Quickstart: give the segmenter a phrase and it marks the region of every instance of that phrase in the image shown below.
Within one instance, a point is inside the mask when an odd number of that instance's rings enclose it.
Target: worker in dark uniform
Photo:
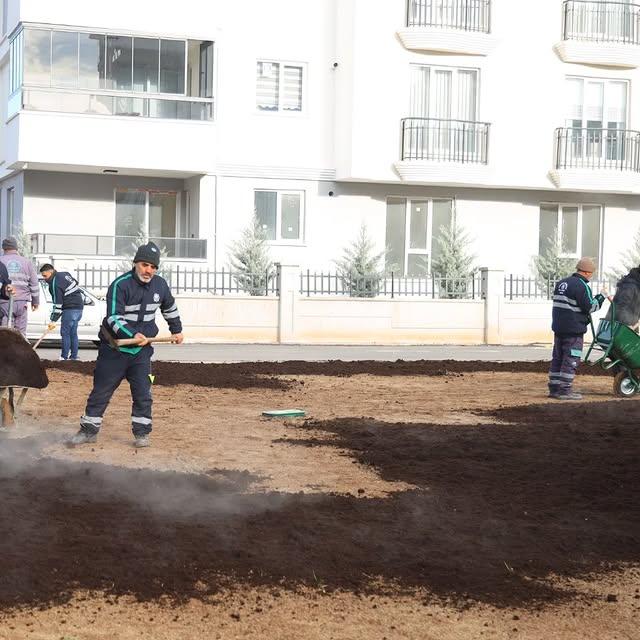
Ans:
[[[160,261],[160,251],[154,243],[150,242],[139,247],[135,255],[133,269],[112,282],[107,293],[107,314],[101,326],[99,351],[94,374],[93,388],[89,396],[79,432],[70,440],[73,445],[96,442],[106,408],[113,394],[124,378],[128,380],[132,396],[132,426],[135,447],[146,447],[150,445],[149,435],[152,430],[151,362],[153,349],[146,339],[157,336],[158,328],[155,322],[156,311],[160,309],[176,344],[183,342],[182,327],[177,306],[166,281],[156,274]],[[134,346],[116,347],[115,339],[135,338],[140,341]]]
[[[47,283],[50,291],[53,303],[53,309],[49,319],[53,324],[61,318],[61,326],[60,330],[62,346],[60,360],[78,360],[79,341],[78,336],[78,325],[83,313],[84,305],[84,299],[76,279],[69,272],[56,271],[52,264],[42,264],[39,271]]]
[[[11,284],[11,281],[9,277],[8,272],[4,264],[0,263],[0,299],[8,299],[10,295],[13,295],[15,291]]]
[[[553,296],[552,327],[554,334],[554,343],[552,361],[549,373],[549,397],[561,400],[580,400],[582,395],[572,390],[572,386],[578,365],[581,360],[584,334],[587,330],[591,314],[601,308],[605,298],[611,299],[607,291],[603,289],[598,295],[593,296],[589,283],[596,268],[595,261],[583,256],[576,265],[576,273],[559,281],[555,287]]]

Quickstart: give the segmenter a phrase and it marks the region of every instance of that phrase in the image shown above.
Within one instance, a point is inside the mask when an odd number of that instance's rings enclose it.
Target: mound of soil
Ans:
[[[0,328],[0,387],[13,386],[17,387],[44,388],[48,385],[48,379],[43,365],[37,354],[32,347],[19,332],[11,329]]]
[[[321,362],[294,361],[238,363],[189,363],[154,361],[152,366],[156,379],[155,384],[164,385],[191,384],[199,386],[238,389],[254,387],[262,388],[285,389],[291,385],[288,381],[278,379],[272,376],[285,376],[308,375],[346,377],[365,374],[377,376],[444,376],[478,372],[547,373],[549,369],[549,361],[529,362],[510,362],[456,361],[452,360],[434,361],[430,360],[385,362],[379,361],[351,361],[332,360]],[[94,369],[94,362],[67,362],[45,361],[45,366],[50,369],[60,369],[91,375]],[[579,370],[579,375],[612,375],[597,367],[582,365]]]

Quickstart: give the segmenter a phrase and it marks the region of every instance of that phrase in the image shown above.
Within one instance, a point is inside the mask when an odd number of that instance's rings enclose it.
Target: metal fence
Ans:
[[[504,277],[504,298],[508,300],[528,299],[551,300],[553,296],[553,292],[557,283],[561,278],[550,278],[542,279],[533,277],[510,274]],[[599,293],[603,288],[612,294],[616,291],[617,278],[603,278],[590,281],[590,286],[594,294]]]
[[[558,128],[555,132],[556,169],[570,169],[577,168],[614,170],[640,172],[640,132],[632,130],[589,128]]]
[[[402,160],[428,160],[452,162],[486,164],[488,157],[489,123],[457,120],[429,118],[404,118],[402,122]]]
[[[490,14],[491,4],[490,0],[408,0],[407,7],[407,27],[430,26],[488,33],[490,29]]]
[[[277,271],[271,270],[261,274],[245,274],[223,269],[216,271],[186,267],[178,265],[162,266],[159,274],[166,279],[174,294],[187,293],[206,293],[222,296],[226,295],[279,296],[280,279]],[[81,286],[89,290],[101,292],[106,291],[109,285],[115,278],[124,272],[116,266],[94,266],[86,263],[75,268],[76,276]]]
[[[417,277],[399,276],[392,272],[384,276],[376,275],[364,276],[352,274],[342,274],[335,272],[320,272],[308,270],[300,273],[300,294],[307,297],[316,296],[339,296],[357,298],[392,297],[425,297],[433,299],[479,299],[483,297],[482,292],[481,273],[475,273],[466,278],[444,278],[433,275],[425,277]]]
[[[640,44],[640,5],[626,2],[616,2],[581,0],[565,0],[563,7],[563,39],[630,44]]]

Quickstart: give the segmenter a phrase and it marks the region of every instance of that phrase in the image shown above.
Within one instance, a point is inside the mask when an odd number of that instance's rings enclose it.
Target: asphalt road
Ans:
[[[301,360],[312,361],[341,360],[349,361],[358,360],[375,360],[384,361],[407,360],[440,360],[444,359],[494,361],[530,361],[549,360],[551,356],[551,346],[540,345],[528,346],[429,346],[422,345],[408,346],[353,345],[284,345],[262,344],[184,344],[179,346],[175,345],[156,345],[154,359],[169,361],[192,362],[239,362]],[[37,350],[42,359],[59,359],[59,349],[46,344]],[[97,352],[94,346],[88,347],[82,346],[79,357],[83,360],[95,360]]]

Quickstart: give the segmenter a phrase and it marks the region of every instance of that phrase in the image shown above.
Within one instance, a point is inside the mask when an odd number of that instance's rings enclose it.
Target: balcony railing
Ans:
[[[490,14],[491,4],[490,0],[408,0],[407,7],[407,27],[436,27],[486,33],[490,32]]]
[[[576,128],[558,128],[555,132],[555,169],[579,169],[612,170],[640,172],[640,131],[612,129]]]
[[[170,98],[162,96],[142,97],[104,91],[86,92],[75,90],[26,88],[22,88],[22,108],[26,110],[84,114],[138,117],[204,121],[213,120],[213,103],[212,99],[192,98]]]
[[[104,256],[105,257],[124,256],[132,254],[133,249],[140,240],[139,236],[118,236],[47,234],[31,234],[31,241],[32,253],[44,255]],[[206,239],[182,238],[152,238],[148,238],[165,251],[168,258],[181,258],[203,260],[207,259],[207,243]]]
[[[404,118],[402,122],[402,161],[421,160],[466,163],[487,164],[488,155],[489,123],[457,120],[450,120],[430,118]]]
[[[613,2],[586,0],[565,0],[563,7],[563,40],[570,40],[630,44],[640,44],[640,5],[622,2]]]

